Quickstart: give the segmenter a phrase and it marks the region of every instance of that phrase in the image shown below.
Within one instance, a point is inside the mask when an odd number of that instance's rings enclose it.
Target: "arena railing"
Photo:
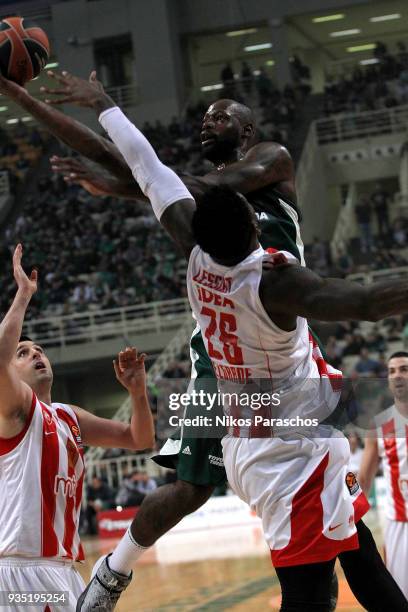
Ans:
[[[404,278],[405,280],[408,275],[408,266],[401,266],[403,267],[390,268],[371,271],[355,273],[347,276],[348,280],[359,282],[363,284],[368,284],[374,282],[385,280],[391,280]]]
[[[55,315],[27,321],[24,326],[24,333],[33,338],[44,347],[59,347],[77,344],[86,342],[95,343],[99,341],[137,333],[157,333],[178,329],[192,312],[187,298],[178,298],[171,300],[134,305],[120,308],[101,310],[89,310],[83,313],[77,313],[66,315]]]
[[[161,468],[154,462],[149,459],[158,453],[153,451],[153,453],[129,454],[117,457],[102,459],[90,459],[88,452],[86,455],[86,479],[88,483],[95,476],[100,478],[106,481],[110,487],[115,489],[122,481],[125,475],[137,471],[142,473],[146,473],[151,477],[159,477],[165,470]]]
[[[138,88],[133,84],[129,84],[131,85],[127,85],[105,88],[108,95],[112,97],[119,107],[126,108],[138,104],[140,97]]]
[[[365,137],[382,135],[396,133],[406,132],[408,127],[408,105],[404,105],[375,111],[368,111],[357,113],[348,113],[331,116],[325,119],[320,119],[315,122],[316,135],[318,144],[322,145]]]

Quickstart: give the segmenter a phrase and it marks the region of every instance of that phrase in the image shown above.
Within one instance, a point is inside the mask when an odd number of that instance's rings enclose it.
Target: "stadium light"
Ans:
[[[57,68],[59,66],[59,62],[51,62],[46,65],[44,69],[48,70],[49,69]]]
[[[33,120],[33,117],[29,116],[23,116],[22,119],[23,122],[29,122]]]
[[[275,65],[275,61],[271,59],[269,60],[268,60],[264,63],[268,66],[273,66]]]
[[[376,48],[376,44],[374,43],[366,43],[368,44],[359,45],[355,46],[347,47],[347,52],[351,52],[350,53],[363,51],[372,50]]]
[[[367,59],[361,60],[360,59],[359,64],[364,65],[370,65],[379,63],[379,60],[376,58],[369,58]]]
[[[370,21],[374,23],[379,22],[392,20],[399,19],[401,18],[401,14],[397,13],[393,14],[391,14],[373,17],[370,18]]]
[[[0,106],[0,112],[4,112],[4,111],[8,110],[8,106]]]
[[[203,86],[199,89],[204,92],[209,91],[211,91],[218,90],[223,88],[223,84],[219,83],[216,84]]]
[[[260,43],[262,44],[257,44],[244,47],[244,51],[249,52],[266,49],[269,49],[273,47],[272,43]]]
[[[331,14],[333,15],[328,15],[324,16],[316,17],[312,19],[312,22],[316,23],[320,23],[339,20],[345,18],[345,14]]]
[[[7,124],[14,124],[18,123],[19,119],[17,118],[11,118],[6,121]]]
[[[227,32],[226,35],[228,37],[234,37],[239,36],[256,33],[259,30],[256,28],[249,28],[245,29]]]
[[[340,31],[331,32],[329,35],[331,37],[339,37],[357,34],[361,33],[361,29],[355,28],[356,29],[352,29]]]

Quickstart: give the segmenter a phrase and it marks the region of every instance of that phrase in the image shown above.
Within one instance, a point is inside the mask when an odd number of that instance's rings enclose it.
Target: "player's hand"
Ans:
[[[131,393],[134,392],[146,392],[146,374],[144,362],[147,354],[142,353],[138,353],[137,349],[128,347],[125,350],[120,352],[113,363],[117,380]]]
[[[110,195],[111,191],[109,179],[96,172],[84,163],[76,158],[68,157],[63,158],[54,155],[50,159],[52,170],[57,173],[62,175],[66,183],[71,184],[79,184],[93,196],[101,196]]]
[[[54,89],[42,86],[40,90],[44,93],[59,96],[54,99],[45,98],[45,102],[51,105],[74,104],[79,106],[100,109],[100,105],[107,104],[110,100],[110,104],[105,107],[116,106],[105,92],[102,83],[97,80],[95,71],[92,71],[88,80],[72,75],[65,70],[60,74],[48,70],[47,75],[52,78],[58,83],[58,87]]]
[[[0,93],[5,96],[16,101],[22,93],[27,94],[25,88],[18,84],[6,78],[0,74]]]
[[[19,293],[30,299],[37,290],[37,281],[38,275],[37,270],[33,269],[29,277],[27,276],[22,267],[21,263],[23,248],[21,244],[18,244],[14,252],[13,257],[13,266],[14,278],[17,284]]]

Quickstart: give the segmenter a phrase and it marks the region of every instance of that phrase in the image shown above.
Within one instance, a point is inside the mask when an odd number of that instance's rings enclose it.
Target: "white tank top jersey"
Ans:
[[[188,295],[193,312],[201,329],[208,354],[212,362],[220,391],[224,381],[246,382],[260,380],[275,391],[279,388],[280,396],[279,408],[273,416],[284,418],[296,415],[303,418],[316,418],[321,422],[332,412],[338,403],[343,375],[326,363],[316,342],[309,332],[307,320],[298,316],[294,331],[283,331],[272,322],[261,303],[259,292],[263,261],[267,260],[277,265],[287,262],[298,263],[296,258],[287,251],[265,250],[261,247],[251,253],[244,261],[233,267],[226,267],[218,264],[197,245],[191,252],[187,274]],[[228,413],[228,407],[224,405],[224,412]]]
[[[383,469],[386,486],[386,517],[390,520],[407,522],[408,518],[408,418],[404,417],[393,405],[375,417],[375,424],[377,429],[378,449],[379,455],[382,459]]]
[[[83,453],[80,430],[75,413],[68,405],[55,403],[50,406],[40,402],[33,393],[31,409],[25,428],[20,434],[10,439],[0,438],[0,557],[11,556],[54,558],[81,561],[84,556],[78,533],[78,525],[84,474]]]

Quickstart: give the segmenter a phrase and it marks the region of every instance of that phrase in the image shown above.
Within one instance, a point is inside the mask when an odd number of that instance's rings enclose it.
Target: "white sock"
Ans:
[[[125,575],[129,575],[136,561],[149,547],[144,547],[140,545],[134,540],[129,527],[125,534],[116,547],[109,559],[109,566],[112,570]]]

